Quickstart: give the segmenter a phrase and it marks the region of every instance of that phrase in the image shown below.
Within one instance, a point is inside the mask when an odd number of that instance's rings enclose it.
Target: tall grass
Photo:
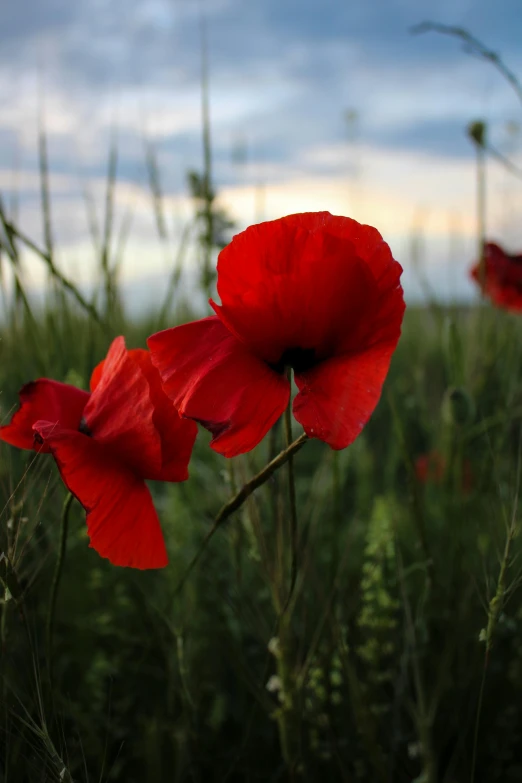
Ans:
[[[152,486],[172,561],[166,570],[150,573],[114,568],[89,548],[82,511],[75,502],[70,509],[67,549],[56,600],[52,645],[45,644],[65,492],[51,458],[0,446],[1,707],[0,728],[0,782],[59,781],[231,781],[324,780],[372,783],[442,783],[519,781],[522,776],[522,618],[520,548],[518,536],[522,405],[522,324],[518,318],[485,306],[459,307],[434,304],[410,308],[381,401],[365,431],[349,449],[335,454],[318,441],[306,441],[290,463],[295,510],[288,504],[288,463],[262,484],[253,478],[286,446],[283,421],[253,453],[227,461],[210,450],[206,432],[199,433],[186,484]],[[1,264],[10,264],[15,283],[11,295],[4,291],[4,317],[0,326],[0,420],[8,420],[21,384],[41,374],[87,388],[89,376],[115,334],[125,334],[129,347],[142,346],[150,332],[190,317],[190,304],[176,296],[185,245],[191,233],[207,244],[201,275],[203,289],[210,285],[208,259],[219,245],[207,212],[215,208],[209,161],[203,176],[192,178],[196,207],[195,224],[188,225],[181,247],[174,247],[166,228],[161,182],[153,146],[145,145],[158,240],[174,263],[164,301],[150,318],[129,319],[122,300],[113,205],[118,176],[115,141],[109,154],[104,228],[92,230],[99,258],[100,286],[89,298],[55,265],[45,140],[40,134],[44,248],[37,247],[2,206],[0,213]],[[19,260],[24,245],[48,268],[49,286],[44,306],[33,307]],[[418,480],[417,458],[435,452],[444,468],[425,482]]]
[[[200,433],[187,484],[153,487],[166,535],[172,564],[162,573],[140,573],[113,568],[89,549],[81,509],[73,505],[67,554],[57,602],[52,662],[45,657],[45,631],[64,491],[50,458],[2,447],[1,476],[2,510],[2,755],[4,780],[59,780],[63,770],[74,780],[270,780],[285,776],[277,728],[291,686],[299,764],[294,774],[308,779],[468,781],[476,755],[474,780],[516,780],[519,773],[522,670],[519,545],[517,535],[521,401],[521,328],[517,318],[481,307],[483,342],[476,345],[475,313],[466,309],[410,309],[382,400],[364,433],[349,450],[335,455],[320,443],[308,442],[295,458],[299,572],[285,619],[291,669],[281,673],[281,617],[272,591],[278,583],[281,601],[288,590],[288,540],[285,536],[286,480],[278,471],[215,534],[180,590],[180,582],[222,504],[284,445],[281,427],[252,454],[232,460],[235,488],[225,460],[209,451],[205,432]],[[24,308],[1,328],[2,419],[8,417],[20,384],[41,373],[84,386],[111,336],[70,296],[31,316]],[[440,481],[420,484],[413,469],[417,456],[436,449],[448,465]],[[122,313],[111,327],[126,334],[130,345],[143,345],[150,323],[129,323]],[[471,469],[471,488],[462,478]]]

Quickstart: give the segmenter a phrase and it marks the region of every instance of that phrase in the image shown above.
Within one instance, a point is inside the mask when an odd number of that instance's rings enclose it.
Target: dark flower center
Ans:
[[[84,416],[83,418],[82,416],[79,427],[79,431],[89,437],[92,437],[92,433],[88,426],[87,422]]]
[[[294,347],[285,350],[278,362],[272,365],[273,369],[277,372],[283,373],[286,367],[290,367],[297,373],[305,372],[313,367],[316,363],[315,349],[311,348],[306,348]]]

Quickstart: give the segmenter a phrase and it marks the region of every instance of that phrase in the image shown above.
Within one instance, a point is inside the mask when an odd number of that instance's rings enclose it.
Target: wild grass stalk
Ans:
[[[12,239],[17,239],[29,249],[46,264],[53,278],[67,291],[71,294],[78,303],[96,323],[103,327],[105,326],[104,320],[100,315],[94,305],[88,302],[74,283],[70,280],[57,268],[52,259],[46,252],[42,250],[24,233],[6,218],[4,213],[0,210],[0,218],[4,230]]]
[[[213,201],[214,197],[212,183],[212,155],[210,117],[209,80],[208,43],[206,21],[204,13],[201,7],[200,18],[200,44],[201,66],[201,97],[203,154],[202,199],[203,206],[202,215],[205,226],[204,236],[206,241],[202,243],[204,256],[203,261],[202,284],[209,297],[212,291],[211,287],[214,276],[212,270],[212,251],[214,244],[214,222]]]
[[[421,34],[427,32],[435,32],[443,35],[447,35],[459,39],[464,45],[466,52],[479,57],[492,64],[508,82],[512,87],[521,103],[522,103],[522,85],[516,75],[504,62],[498,53],[490,49],[478,39],[463,28],[429,21],[425,21],[411,28],[411,32],[415,34]]]
[[[112,313],[115,302],[115,270],[112,264],[112,245],[114,226],[114,212],[115,192],[117,176],[118,155],[117,134],[116,130],[113,126],[111,136],[107,166],[104,218],[100,259],[100,273],[104,288],[104,304],[106,314]]]
[[[486,145],[487,127],[485,122],[472,122],[468,128],[468,135],[474,144],[476,152],[476,174],[477,178],[476,189],[476,211],[477,257],[479,261],[479,281],[483,290],[485,283],[486,269],[485,248],[487,231],[486,224],[486,155],[485,157]]]
[[[60,531],[60,540],[58,554],[50,592],[46,629],[46,655],[49,677],[52,684],[53,640],[53,633],[56,604],[66,552],[69,520],[69,512],[74,496],[69,492],[65,498],[61,516]]]
[[[216,516],[200,547],[188,567],[178,585],[176,592],[180,591],[211,540],[217,531],[229,518],[235,512],[245,503],[252,493],[270,479],[273,473],[292,458],[295,453],[301,449],[308,439],[307,435],[303,433],[283,450],[258,473],[244,484],[238,492],[228,501],[222,507]]]
[[[513,508],[506,532],[506,538],[495,591],[487,606],[487,626],[482,630],[479,638],[485,644],[484,662],[477,706],[473,742],[473,749],[470,779],[471,783],[475,783],[480,726],[486,681],[491,652],[494,644],[499,618],[508,594],[507,578],[512,559],[512,551],[515,539],[519,531],[518,513],[521,470],[521,439],[519,446],[516,485],[513,501]]]

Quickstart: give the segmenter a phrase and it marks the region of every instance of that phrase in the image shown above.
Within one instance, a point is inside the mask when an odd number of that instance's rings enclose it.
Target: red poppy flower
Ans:
[[[430,452],[418,456],[415,462],[415,472],[418,480],[422,483],[432,482],[435,483],[441,483],[444,477],[446,466],[445,461],[441,454],[435,451]]]
[[[152,335],[148,341],[152,359],[160,373],[165,391],[174,402],[181,415],[196,420],[213,433],[212,448],[228,457],[245,452],[257,445],[289,404],[290,386],[284,370],[291,366],[299,392],[293,403],[294,415],[309,436],[321,439],[337,450],[346,447],[358,436],[376,406],[399,335],[404,309],[403,295],[399,280],[402,270],[376,229],[325,212],[293,215],[251,227],[236,236],[220,254],[218,262],[218,290],[222,306],[209,302],[217,315]]]
[[[437,484],[441,484],[445,477],[447,465],[445,458],[436,450],[431,451],[418,456],[415,462],[415,470],[416,476],[419,482],[424,484],[428,483]],[[467,459],[462,462],[462,491],[467,494],[472,491],[473,483],[473,476],[470,462]]]
[[[158,518],[145,479],[179,482],[188,478],[188,465],[197,430],[193,422],[182,420],[162,389],[160,379],[146,350],[127,350],[122,336],[114,340],[104,361],[94,369],[91,379],[91,393],[45,378],[25,385],[20,392],[20,407],[9,424],[0,428],[0,439],[20,448],[49,452],[54,456],[64,483],[86,509],[90,545],[101,555],[116,565],[137,567],[141,569],[161,567],[167,565],[167,554]]]
[[[522,255],[508,255],[498,244],[488,243],[484,245],[484,267],[482,273],[479,261],[471,270],[471,276],[481,287],[485,295],[489,297],[495,304],[507,310],[518,312],[522,312]]]

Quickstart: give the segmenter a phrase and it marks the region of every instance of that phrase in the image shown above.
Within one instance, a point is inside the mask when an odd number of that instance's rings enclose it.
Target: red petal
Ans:
[[[103,369],[105,364],[105,359],[98,363],[94,369],[91,375],[90,382],[90,388],[91,392],[94,392],[100,381],[103,373]]]
[[[182,415],[199,422],[213,434],[211,445],[215,450],[228,457],[249,451],[259,443],[284,410],[288,402],[290,389],[287,380],[253,355],[226,328],[215,316],[154,334],[148,340],[152,361],[159,370],[165,391]]]
[[[124,465],[116,461],[110,452],[93,439],[81,433],[68,430],[55,431],[43,422],[38,422],[36,429],[47,444],[54,456],[65,484],[87,511],[87,525],[91,546],[101,555],[115,565],[145,569],[165,567],[168,561],[163,537],[158,518],[148,489],[143,481]]]
[[[316,357],[321,359],[360,347],[371,339],[372,326],[381,295],[399,287],[400,265],[392,259],[390,250],[376,230],[346,218],[335,217],[326,212],[291,216],[251,227],[234,238],[231,244],[220,253],[218,264],[218,290],[222,303],[221,307],[211,303],[222,322],[258,355],[270,363],[278,363],[286,348],[314,349]]]
[[[500,284],[494,280],[488,280],[484,288],[485,294],[489,297],[494,304],[503,309],[514,312],[522,312],[522,288]]]
[[[295,380],[300,391],[294,400],[293,409],[295,417],[302,425],[309,436],[323,440],[335,449],[345,448],[359,435],[372,413],[380,397],[383,383],[387,374],[395,343],[381,343],[361,353],[335,357],[321,363],[309,371],[295,375]]]
[[[446,464],[442,455],[435,451],[431,451],[418,457],[415,462],[415,470],[417,478],[421,483],[431,482],[440,483],[443,479],[446,468]]]
[[[402,287],[396,285],[392,276],[388,280],[391,288],[381,290],[374,310],[365,314],[361,328],[361,332],[365,329],[365,337],[357,343],[352,340],[346,343],[349,349],[356,351],[381,343],[393,343],[394,350],[401,333],[401,327],[405,309],[405,305]]]
[[[403,269],[393,258],[389,247],[384,241],[380,233],[374,227],[359,223],[353,219],[342,216],[335,216],[328,212],[318,212],[316,213],[301,213],[282,218],[288,226],[294,226],[316,232],[325,232],[339,238],[351,242],[355,250],[356,255],[368,265],[374,278],[379,284],[383,276],[389,273],[391,267],[399,277]]]
[[[197,425],[192,421],[182,418],[178,413],[172,401],[168,398],[163,389],[159,373],[152,363],[150,353],[142,348],[129,351],[130,358],[137,363],[149,383],[149,388],[154,409],[153,418],[154,425],[161,438],[162,460],[162,466],[159,474],[148,477],[156,480],[176,482],[188,479],[188,465],[197,433]]]
[[[74,429],[79,428],[84,409],[89,399],[89,393],[72,386],[44,378],[24,385],[19,393],[20,401],[20,406],[11,419],[10,424],[0,427],[0,439],[16,447],[26,449],[34,449],[34,437],[33,424],[39,420],[44,420],[57,426]]]
[[[108,447],[118,458],[139,475],[145,478],[151,478],[159,473],[162,467],[161,441],[153,421],[154,410],[148,382],[139,366],[128,354],[123,337],[118,337],[113,341],[103,365],[102,370],[84,412],[84,416],[90,433],[94,439]]]
[[[484,270],[482,279],[479,262],[472,268],[471,275],[482,288],[485,294],[499,307],[517,312],[522,311],[522,255],[509,255],[499,246],[493,243],[487,243],[484,247]]]

